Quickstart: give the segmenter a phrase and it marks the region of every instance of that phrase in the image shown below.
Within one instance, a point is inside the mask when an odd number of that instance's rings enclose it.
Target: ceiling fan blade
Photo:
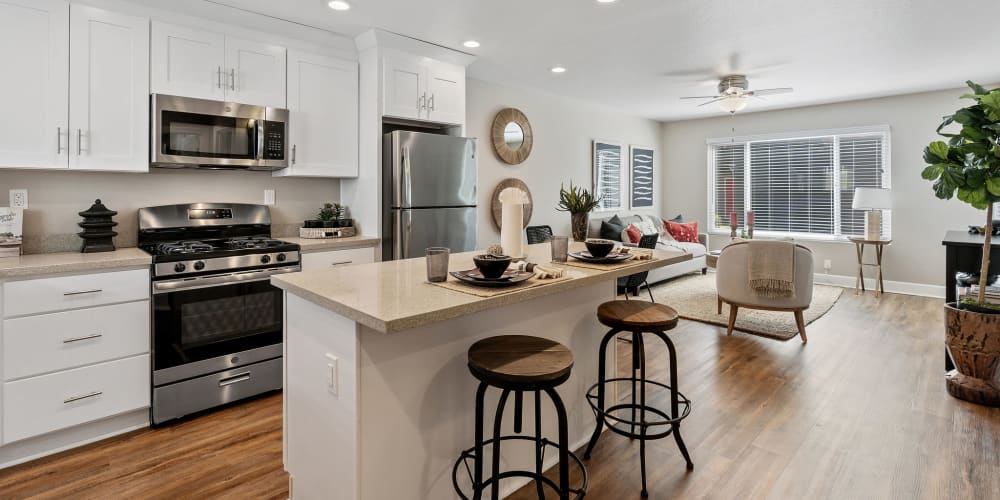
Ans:
[[[717,95],[714,95],[710,96],[683,96],[679,98],[681,99],[714,99],[724,97],[722,96]]]
[[[697,107],[701,107],[707,105],[721,101],[725,99],[725,97],[721,97],[706,102],[698,105]]]
[[[670,71],[662,73],[659,76],[667,78],[678,79],[696,79],[700,80],[708,78],[714,78],[716,74],[716,70],[713,68],[703,68],[699,69],[682,71]]]
[[[772,88],[768,89],[760,89],[749,91],[744,93],[744,95],[759,96],[772,95],[789,93],[793,92],[793,88]]]

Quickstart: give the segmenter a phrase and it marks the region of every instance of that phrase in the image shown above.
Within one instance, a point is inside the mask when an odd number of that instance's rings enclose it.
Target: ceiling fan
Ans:
[[[788,87],[750,90],[746,76],[741,74],[733,74],[722,76],[718,84],[718,95],[708,96],[685,96],[680,99],[709,99],[698,107],[714,103],[719,103],[720,108],[732,114],[745,108],[750,97],[758,97],[788,93],[794,90]]]

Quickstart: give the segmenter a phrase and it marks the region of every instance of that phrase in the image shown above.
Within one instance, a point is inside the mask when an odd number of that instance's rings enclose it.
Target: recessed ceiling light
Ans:
[[[480,43],[478,41],[474,40],[468,40],[463,43],[464,46],[468,48],[476,48],[480,47]]]
[[[351,4],[344,0],[331,0],[327,4],[331,9],[341,11],[345,11],[351,8]]]
[[[555,66],[549,69],[553,73],[564,73],[568,70],[564,67],[560,66]]]

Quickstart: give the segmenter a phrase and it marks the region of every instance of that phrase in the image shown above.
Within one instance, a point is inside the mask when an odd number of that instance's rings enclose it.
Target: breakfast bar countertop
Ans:
[[[384,333],[393,333],[535,298],[562,292],[692,259],[691,254],[675,251],[655,250],[655,260],[637,261],[635,265],[623,269],[601,270],[564,265],[574,278],[544,286],[529,288],[491,297],[480,297],[431,285],[426,282],[426,266],[424,258],[390,261],[274,276],[271,281],[275,286],[377,331]],[[550,263],[550,244],[528,245],[528,261],[552,267],[560,265]],[[450,255],[449,271],[465,270],[475,268],[471,258],[482,251],[475,251]],[[584,250],[584,244],[573,242],[569,251]]]

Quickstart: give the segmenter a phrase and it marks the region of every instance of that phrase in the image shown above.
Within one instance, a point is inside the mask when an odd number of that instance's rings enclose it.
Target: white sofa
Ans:
[[[658,268],[648,272],[647,283],[652,284],[686,274],[696,272],[707,273],[707,268],[705,257],[707,252],[708,234],[698,234],[699,243],[681,242],[660,238],[657,243],[658,248],[669,250],[678,250],[691,254],[693,259]],[[615,216],[611,214],[602,218],[593,218],[589,219],[588,238],[600,238],[601,223]],[[627,214],[619,214],[620,218],[627,222],[631,216]]]

